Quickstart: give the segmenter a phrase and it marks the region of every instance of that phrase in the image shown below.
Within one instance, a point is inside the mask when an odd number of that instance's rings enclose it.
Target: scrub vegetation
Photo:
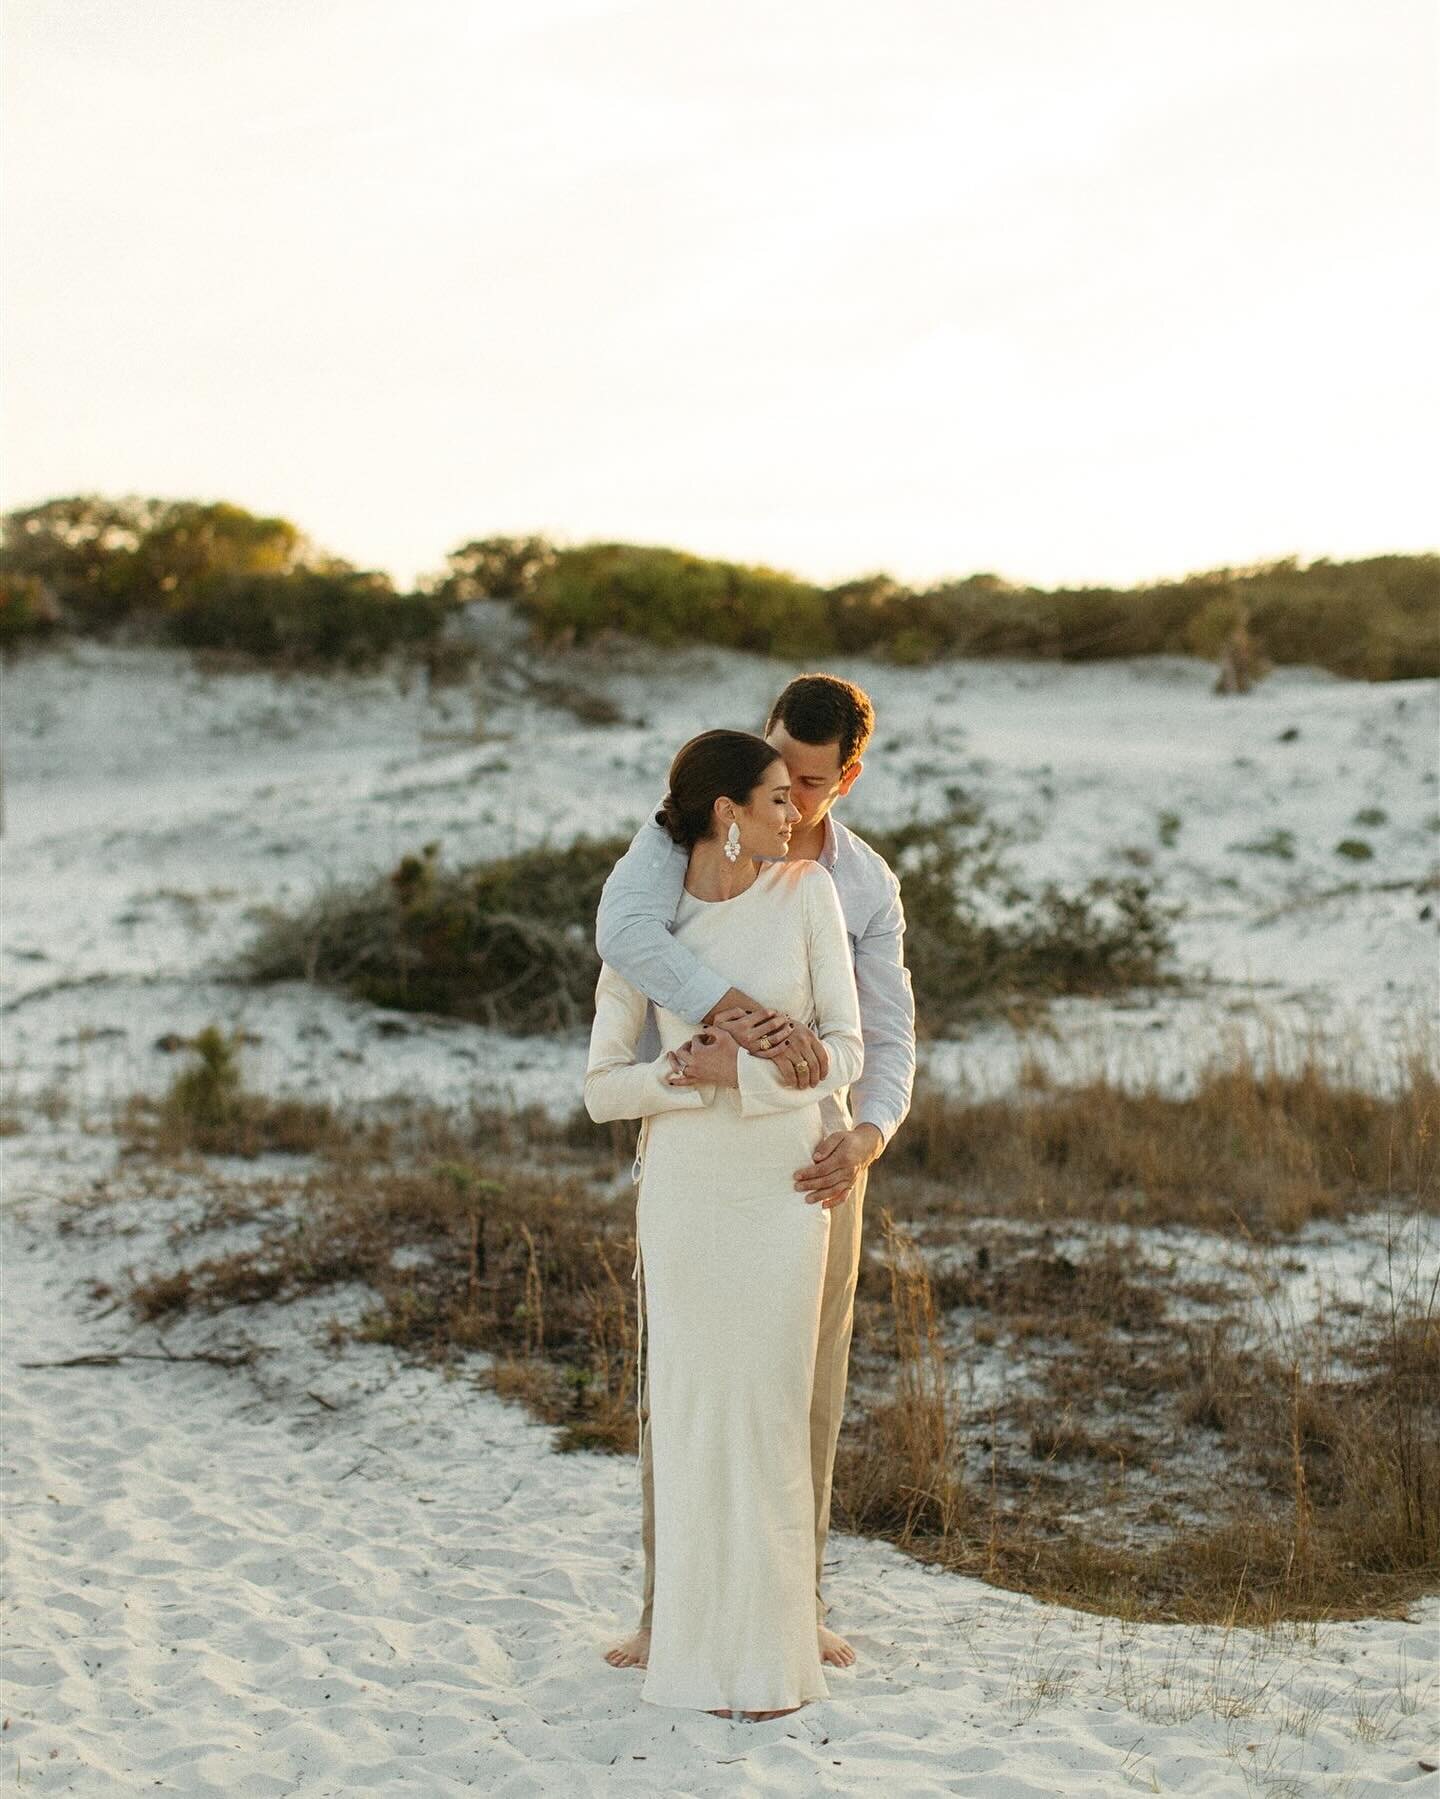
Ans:
[[[983,572],[915,589],[879,572],[826,587],[776,569],[695,555],[671,547],[602,542],[559,548],[537,537],[494,537],[462,543],[413,592],[318,549],[294,523],[227,503],[89,494],[58,498],[5,515],[0,536],[0,648],[75,634],[169,643],[283,668],[365,667],[396,655],[439,665],[450,676],[486,651],[445,627],[459,608],[475,598],[502,601],[527,621],[537,642],[561,650],[618,632],[664,647],[698,642],[807,662],[859,654],[908,665],[956,657],[1019,657],[1074,661],[1180,653],[1221,660],[1223,691],[1243,692],[1273,664],[1305,662],[1369,681],[1440,674],[1440,555],[1387,555],[1349,562],[1282,560],[1132,587],[1036,588]]]
[[[1440,1330],[1435,1269],[1417,1227],[1440,1210],[1435,1173],[1436,1067],[1416,1057],[1385,1099],[1313,1067],[1287,1081],[1240,1057],[1187,1100],[1088,1089],[1032,1092],[979,1109],[932,1095],[873,1175],[857,1309],[850,1410],[835,1477],[836,1526],[886,1538],[911,1554],[1041,1597],[1133,1618],[1250,1624],[1396,1610],[1440,1579]],[[241,1180],[209,1154],[266,1155],[239,1121],[276,1115],[278,1105],[226,1081],[231,1136],[215,1123],[209,1037],[157,1108],[136,1101],[121,1115],[132,1170],[153,1170],[155,1203],[178,1201],[167,1267],[137,1273],[115,1297],[151,1322],[345,1289],[351,1305],[326,1326],[328,1343],[381,1342],[522,1402],[557,1429],[557,1447],[634,1453],[637,1344],[629,1130],[525,1112],[451,1114],[400,1099],[356,1117],[315,1111],[303,1165],[260,1160],[268,1178]],[[1343,1216],[1383,1232],[1384,1271],[1364,1300],[1289,1313],[1278,1299],[1313,1222]],[[103,1228],[104,1195],[77,1197],[72,1228]],[[1164,1158],[1142,1177],[1145,1108]],[[1268,1210],[1258,1198],[1268,1181],[1287,1182],[1288,1205]],[[1204,1156],[1178,1180],[1163,1177],[1199,1144]],[[157,1109],[170,1125],[163,1143],[145,1125]],[[205,1205],[178,1204],[201,1181]]]
[[[448,869],[436,843],[403,857],[389,875],[365,884],[327,887],[295,912],[273,911],[240,964],[244,975],[259,982],[303,977],[391,1008],[446,1014],[517,1032],[563,1031],[588,1026],[599,965],[594,946],[594,918],[604,880],[627,841],[619,837],[530,850],[502,860]],[[1052,882],[1028,889],[1004,869],[1001,837],[974,808],[957,808],[946,818],[867,836],[899,873],[907,919],[906,947],[924,1030],[934,1034],[963,1029],[967,1020],[1009,1005],[1067,994],[1094,994],[1165,983],[1173,913],[1141,879],[1103,877],[1070,891]]]
[[[1380,556],[1344,564],[1321,559],[1303,567],[1293,558],[1126,589],[1087,587],[1043,590],[984,573],[916,589],[879,572],[826,588],[771,569],[697,557],[669,548],[606,543],[557,550],[538,539],[495,539],[469,545],[452,554],[437,592],[504,599],[521,610],[543,642],[562,646],[586,642],[605,632],[624,632],[664,646],[693,641],[804,659],[863,654],[906,665],[951,657],[1018,657],[1078,661],[1169,654],[1228,659],[1256,672],[1276,663],[1306,663],[1372,681],[1440,674],[1440,556]]]

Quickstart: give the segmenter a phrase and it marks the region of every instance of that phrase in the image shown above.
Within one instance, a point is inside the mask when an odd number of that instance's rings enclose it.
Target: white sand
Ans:
[[[18,1364],[122,1347],[158,1351],[162,1336],[87,1298],[89,1282],[167,1261],[155,1200],[133,1201],[97,1235],[54,1236],[53,1201],[40,1197],[0,1217],[6,1259],[4,1463],[10,1499],[5,1627],[8,1723],[0,1737],[4,1791],[95,1795],[160,1790],[199,1796],[384,1792],[789,1794],[815,1786],[834,1793],[1022,1795],[1419,1792],[1440,1681],[1440,1601],[1428,1601],[1410,1622],[1358,1622],[1269,1633],[1120,1625],[925,1569],[879,1543],[832,1538],[834,1621],[857,1645],[859,1667],[832,1675],[833,1699],[764,1725],[732,1723],[642,1705],[637,1673],[610,1670],[599,1651],[637,1610],[638,1498],[630,1460],[549,1452],[549,1431],[467,1382],[405,1368],[385,1349],[349,1349],[338,1361],[314,1344],[326,1316],[351,1314],[359,1294],[172,1328],[162,1338],[172,1353],[251,1340],[272,1347],[251,1372],[184,1363],[27,1370]],[[23,1141],[15,1190],[60,1185],[54,1158],[65,1140]],[[104,1151],[81,1144],[70,1177],[106,1171]]]
[[[449,717],[384,683],[204,679],[166,654],[88,650],[25,662],[6,679],[2,1082],[25,1127],[5,1140],[4,1461],[7,1521],[3,1790],[87,1794],[617,1793],[787,1794],[803,1786],[886,1794],[1363,1794],[1434,1790],[1440,1601],[1408,1620],[1256,1633],[1117,1625],[927,1570],[879,1544],[832,1537],[834,1620],[861,1652],[828,1703],[758,1727],[648,1708],[599,1652],[638,1608],[638,1499],[628,1461],[551,1453],[548,1431],[466,1382],[403,1369],[387,1350],[318,1348],[324,1318],[353,1314],[361,1294],[181,1324],[164,1336],[173,1351],[250,1336],[270,1350],[251,1371],[135,1360],[106,1368],[26,1369],[21,1362],[160,1343],[88,1290],[171,1258],[163,1232],[178,1202],[125,1196],[107,1116],[113,1100],[174,1075],[155,1038],[217,1019],[252,1031],[246,1074],[260,1086],[358,1102],[401,1087],[441,1100],[483,1093],[573,1105],[583,1044],[516,1041],[454,1025],[390,1018],[300,985],[256,994],[220,978],[255,905],[380,866],[433,837],[455,861],[634,821],[657,790],[670,750],[699,723],[751,723],[788,670],[732,656],[677,658],[664,676],[603,666],[594,677],[646,724],[598,732],[529,705],[497,701],[485,717],[499,741],[458,746],[435,735],[470,725],[469,701],[452,696]],[[859,669],[881,707],[881,733],[852,817],[935,810],[957,780],[1028,836],[1017,855],[1030,877],[1114,871],[1123,845],[1148,846],[1167,888],[1188,900],[1183,966],[1212,980],[1190,999],[1063,1007],[1056,1059],[1150,1057],[1180,1078],[1225,1030],[1314,1029],[1382,1057],[1435,999],[1435,924],[1417,887],[1434,867],[1436,683],[1367,688],[1288,671],[1245,702],[1212,701],[1201,664],[1165,662],[1074,670],[992,665],[915,672]],[[1005,1086],[1025,1045],[1000,1028],[930,1053],[933,1077]],[[123,1196],[92,1237],[63,1201],[97,1179]],[[1292,863],[1229,847],[1282,827],[1296,834]],[[1337,862],[1332,845],[1347,834],[1374,842],[1372,862]],[[1185,820],[1172,849],[1157,844],[1156,817],[1172,808]],[[63,1090],[72,1116],[56,1129],[35,1102]],[[1369,804],[1387,811],[1378,827],[1351,822]]]

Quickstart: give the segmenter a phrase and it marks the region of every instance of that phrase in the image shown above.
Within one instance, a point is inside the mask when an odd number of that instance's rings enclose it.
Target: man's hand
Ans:
[[[715,1023],[729,1031],[749,1054],[774,1062],[784,1086],[805,1089],[815,1085],[829,1073],[829,1056],[824,1044],[813,1031],[784,1014],[759,1008],[734,1007],[716,1013]]]
[[[816,1147],[811,1162],[795,1172],[795,1188],[805,1193],[807,1203],[818,1203],[827,1211],[848,1199],[858,1174],[876,1160],[884,1148],[884,1140],[877,1126],[866,1123],[847,1131],[838,1131],[826,1135]]]

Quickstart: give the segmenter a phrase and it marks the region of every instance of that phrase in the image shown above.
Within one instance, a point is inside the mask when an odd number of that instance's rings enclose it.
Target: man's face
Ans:
[[[838,743],[818,744],[805,743],[792,737],[779,721],[766,734],[766,739],[784,759],[791,776],[791,801],[801,816],[800,829],[820,824],[837,798],[847,794],[861,772],[862,764],[857,761],[841,776]]]

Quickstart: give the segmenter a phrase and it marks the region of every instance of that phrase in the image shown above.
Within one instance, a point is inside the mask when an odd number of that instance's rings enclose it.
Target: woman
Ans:
[[[770,1061],[748,1055],[728,1033],[656,1009],[662,1054],[650,1064],[635,1061],[648,1001],[606,964],[601,971],[585,1086],[586,1107],[595,1121],[639,1117],[637,1236],[649,1354],[644,1366],[655,1483],[655,1606],[643,1699],[753,1720],[777,1716],[829,1694],[816,1644],[809,1416],[829,1212],[805,1203],[792,1178],[823,1135],[820,1100],[857,1079],[863,1056],[853,966],[838,899],[829,874],[815,862],[785,863],[795,819],[786,764],[762,737],[713,730],[691,740],[676,755],[659,821],[691,853],[675,934],[727,982],[812,1025],[829,1052],[829,1073],[810,1089],[785,1088]]]

